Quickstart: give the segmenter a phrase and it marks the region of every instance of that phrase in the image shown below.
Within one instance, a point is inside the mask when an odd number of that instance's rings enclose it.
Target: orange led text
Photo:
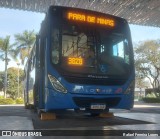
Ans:
[[[95,16],[91,15],[82,14],[78,13],[68,12],[67,17],[69,20],[74,20],[78,21],[91,23],[103,25],[114,27],[115,25],[115,21],[112,19],[100,17]]]
[[[71,65],[83,65],[83,59],[81,58],[71,57],[73,58],[69,57],[68,60],[68,64]]]

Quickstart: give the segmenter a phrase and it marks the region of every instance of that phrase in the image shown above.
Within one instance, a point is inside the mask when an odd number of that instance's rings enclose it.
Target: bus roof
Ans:
[[[78,8],[71,7],[57,6],[53,6],[53,5],[49,7],[47,14],[53,9],[56,8],[60,9],[64,10],[62,9],[67,10],[76,10],[80,12],[88,12],[93,14],[97,14],[103,16],[109,16],[117,20],[121,20],[122,21],[127,22],[127,20],[123,18],[113,15],[104,13],[91,10]]]

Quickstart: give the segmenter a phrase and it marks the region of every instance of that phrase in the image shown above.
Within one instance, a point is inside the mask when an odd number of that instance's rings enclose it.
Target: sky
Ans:
[[[8,34],[10,37],[10,44],[13,44],[14,42],[14,34],[22,33],[24,30],[28,30],[30,31],[34,30],[37,34],[39,32],[41,23],[43,20],[45,16],[45,14],[41,13],[31,12],[19,10],[8,9],[4,8],[0,8],[0,38],[5,38]],[[18,67],[16,62],[14,61],[10,61],[8,67]],[[0,60],[0,65],[3,65],[1,66],[0,67],[0,71],[4,71],[5,66],[3,61]],[[24,68],[22,67],[24,66],[20,65],[21,68]]]
[[[14,34],[21,33],[25,30],[29,30],[30,31],[34,30],[37,34],[39,32],[40,26],[45,16],[45,14],[41,13],[31,12],[19,10],[8,9],[4,8],[0,8],[0,38],[5,38],[8,34],[10,37],[10,43],[13,44],[14,42]],[[160,39],[160,28],[152,27],[141,26],[135,25],[130,25],[131,34],[132,38],[133,44],[142,41],[149,40],[153,40]],[[10,61],[8,67],[18,67],[15,61]],[[4,71],[4,62],[0,60],[0,71]],[[23,68],[22,64],[20,67]]]

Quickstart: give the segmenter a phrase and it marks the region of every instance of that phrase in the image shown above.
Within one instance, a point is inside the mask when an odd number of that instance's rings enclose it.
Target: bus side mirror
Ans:
[[[40,44],[40,35],[36,35],[36,46],[39,46]]]
[[[128,54],[129,53],[129,49],[128,42],[125,38],[124,43],[124,48],[125,54]]]

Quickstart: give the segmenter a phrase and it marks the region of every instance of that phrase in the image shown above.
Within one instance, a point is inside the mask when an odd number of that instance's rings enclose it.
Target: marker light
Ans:
[[[63,85],[53,76],[48,74],[48,77],[54,89],[59,92],[63,93],[67,93],[67,91]]]

